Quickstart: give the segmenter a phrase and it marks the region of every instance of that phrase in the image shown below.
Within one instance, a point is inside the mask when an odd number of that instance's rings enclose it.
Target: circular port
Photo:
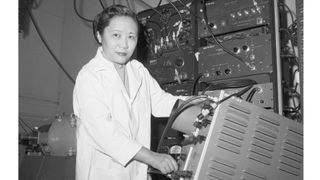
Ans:
[[[246,45],[243,45],[242,48],[245,52],[248,52],[250,48]]]
[[[230,73],[231,75],[231,69],[225,69],[225,74],[229,75]]]
[[[184,60],[180,57],[179,57],[175,59],[175,66],[179,68],[183,66],[184,64]]]
[[[240,52],[240,48],[238,47],[234,47],[233,50],[235,54],[241,53]]]

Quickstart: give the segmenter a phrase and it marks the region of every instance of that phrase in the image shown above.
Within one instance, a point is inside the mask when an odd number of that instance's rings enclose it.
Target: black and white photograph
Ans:
[[[5,92],[1,93],[7,99],[3,100],[4,121],[10,121],[10,125],[4,125],[3,138],[11,143],[3,143],[4,171],[11,170],[4,175],[6,179],[33,180],[291,180],[318,179],[307,172],[317,173],[317,155],[317,115],[310,115],[309,112],[317,113],[317,64],[317,50],[306,46],[305,36],[311,37],[312,46],[317,47],[318,30],[317,3],[309,2],[314,8],[307,10],[313,14],[306,17],[305,2],[301,0],[20,0],[9,9],[16,9],[1,16],[5,19],[15,19],[13,25],[4,23],[3,29],[15,34],[2,33],[4,37],[17,45],[4,44],[2,50],[7,54],[3,61],[14,61],[12,66],[3,65],[3,89],[13,94],[14,99]],[[8,112],[7,102],[17,103]],[[306,153],[306,142],[311,145],[312,152]],[[306,105],[306,95],[314,103]],[[306,65],[313,66],[314,70],[305,70]],[[305,72],[312,74],[312,79],[305,77]],[[311,57],[306,55],[307,50],[315,54]],[[305,80],[313,87],[305,88]],[[7,81],[16,84],[11,89]],[[305,28],[305,19],[311,27]],[[5,52],[12,47],[14,52]],[[306,33],[310,29],[316,32]],[[9,167],[6,163],[15,163]]]

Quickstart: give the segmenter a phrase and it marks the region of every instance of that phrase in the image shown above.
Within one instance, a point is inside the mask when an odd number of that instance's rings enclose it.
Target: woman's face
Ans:
[[[134,20],[130,17],[126,16],[114,16],[110,21],[109,26],[105,27],[102,35],[98,32],[98,39],[102,44],[103,52],[103,56],[114,63],[119,64],[125,64],[130,58],[133,53],[137,43],[138,35],[138,29],[137,25]]]

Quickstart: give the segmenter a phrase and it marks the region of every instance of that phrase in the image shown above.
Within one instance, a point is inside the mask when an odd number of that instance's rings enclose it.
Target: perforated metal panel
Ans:
[[[231,98],[218,106],[213,117],[210,127],[201,130],[200,134],[206,135],[206,141],[200,144],[184,147],[183,152],[187,154],[191,150],[189,161],[184,164],[184,170],[193,171],[192,180],[249,180],[253,179],[258,180],[294,180],[303,179],[303,128],[301,124],[277,114],[259,107],[237,98]]]

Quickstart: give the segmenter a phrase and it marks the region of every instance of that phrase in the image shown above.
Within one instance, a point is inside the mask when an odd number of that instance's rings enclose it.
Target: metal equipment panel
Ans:
[[[182,147],[182,153],[187,157],[184,161],[180,161],[180,170],[185,171],[192,172],[192,176],[189,180],[228,180],[251,179],[273,180],[277,179],[286,180],[300,180],[303,176],[303,129],[302,124],[237,98],[232,97],[218,106],[215,110],[210,126],[200,129],[199,135],[205,136],[205,142],[190,145]]]
[[[272,58],[271,39],[271,33],[267,27],[261,27],[257,28],[248,30],[230,34],[218,37],[217,38],[223,46],[250,64],[250,65],[255,68],[251,69],[243,63],[229,54],[222,50],[222,48],[217,45],[211,45],[199,48],[200,55],[199,56],[199,73],[203,73],[203,81],[209,81],[233,78],[265,73],[270,75],[274,70]]]
[[[265,25],[270,23],[270,7],[269,0],[207,0],[205,4],[207,11],[208,23],[210,27],[215,35],[228,33],[258,26]],[[198,33],[199,37],[211,36],[207,29],[206,25],[203,22],[198,24]],[[200,2],[198,10],[200,14],[203,10],[203,1],[198,1]]]

